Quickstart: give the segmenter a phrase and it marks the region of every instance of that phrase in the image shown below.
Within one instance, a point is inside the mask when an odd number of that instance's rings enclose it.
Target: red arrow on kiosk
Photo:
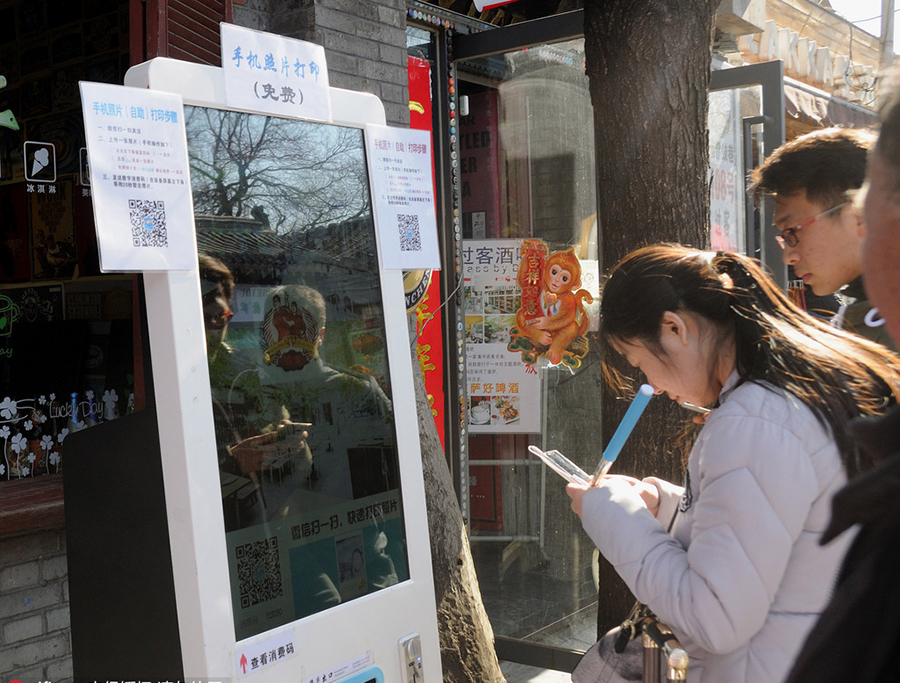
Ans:
[[[240,665],[243,670],[242,674],[246,674],[247,666],[247,658],[245,654],[242,654],[240,661]]]
[[[517,0],[475,0],[476,9],[480,12],[502,5],[511,3]]]

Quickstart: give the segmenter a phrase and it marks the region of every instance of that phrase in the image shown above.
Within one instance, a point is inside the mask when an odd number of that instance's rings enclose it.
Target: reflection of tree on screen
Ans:
[[[191,177],[195,213],[207,215],[261,218],[264,212],[271,228],[280,234],[328,223],[351,220],[370,213],[362,132],[357,129],[198,107],[185,107],[187,135],[192,142],[190,149]]]

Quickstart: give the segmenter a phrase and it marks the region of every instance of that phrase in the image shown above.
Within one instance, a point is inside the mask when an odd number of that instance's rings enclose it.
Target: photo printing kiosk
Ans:
[[[403,683],[442,680],[423,479],[401,271],[380,268],[366,157],[365,124],[385,122],[383,106],[374,95],[329,88],[333,122],[318,122],[225,108],[223,69],[156,58],[129,70],[125,85],[180,94],[183,98],[198,249],[199,270],[144,273],[144,283],[155,406],[69,436],[65,477],[73,662],[76,681],[88,680]]]

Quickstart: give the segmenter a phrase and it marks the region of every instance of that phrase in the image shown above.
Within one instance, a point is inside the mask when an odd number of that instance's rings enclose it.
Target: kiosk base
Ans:
[[[178,626],[156,413],[154,406],[67,436],[65,444],[66,456],[64,480],[74,681],[114,680],[175,681],[184,679]]]

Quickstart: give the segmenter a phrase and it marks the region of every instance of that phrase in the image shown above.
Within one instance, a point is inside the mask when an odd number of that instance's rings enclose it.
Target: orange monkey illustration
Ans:
[[[535,261],[523,258],[519,266],[517,281],[523,292],[523,306],[515,313],[518,332],[541,346],[549,347],[547,354],[550,361],[555,364],[561,361],[566,350],[574,340],[585,333],[589,322],[582,302],[590,303],[594,300],[587,290],[579,289],[581,282],[581,266],[572,249],[554,253],[548,256],[541,272],[535,272]],[[531,302],[529,306],[525,305],[525,292],[533,289],[540,280],[540,302]]]

